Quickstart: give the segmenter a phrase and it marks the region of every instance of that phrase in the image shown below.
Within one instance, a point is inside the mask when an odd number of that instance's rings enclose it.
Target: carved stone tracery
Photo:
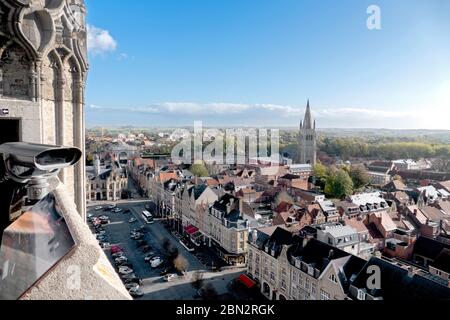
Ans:
[[[83,98],[88,67],[87,61],[85,13],[84,0],[0,0],[0,98],[2,104],[14,99],[15,105],[22,104],[26,108],[41,108],[32,113],[40,117],[40,126],[36,133],[42,143],[74,145],[84,150],[84,118],[83,114],[84,104]],[[70,186],[74,186],[74,193],[80,212],[84,213],[84,164],[79,164],[74,171],[66,170],[60,178]]]

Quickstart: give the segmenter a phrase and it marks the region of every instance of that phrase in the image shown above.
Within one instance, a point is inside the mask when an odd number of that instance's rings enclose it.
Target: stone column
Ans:
[[[39,61],[35,63],[31,63],[29,80],[30,82],[29,89],[30,87],[30,92],[29,92],[31,100],[34,102],[38,101],[37,100],[38,94],[38,75],[36,71],[37,69],[36,65],[40,65]]]
[[[55,129],[56,137],[56,145],[64,145],[65,138],[64,125],[65,121],[64,112],[64,88],[66,84],[66,81],[62,74],[62,70],[60,68],[60,74],[59,74],[56,82],[55,99],[56,120],[57,125]],[[62,183],[65,183],[65,173],[62,169],[59,177]]]
[[[85,90],[84,82],[80,79],[80,75],[78,75],[79,78],[74,83],[74,129],[75,127],[74,142],[75,146],[82,150],[83,154],[82,158],[75,168],[75,200],[79,212],[84,220],[86,220],[86,195],[85,162],[84,119],[84,88]]]

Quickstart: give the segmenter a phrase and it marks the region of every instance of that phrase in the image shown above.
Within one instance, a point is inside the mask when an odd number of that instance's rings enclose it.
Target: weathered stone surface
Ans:
[[[84,151],[84,118],[83,114],[84,102],[78,97],[84,97],[84,90],[88,67],[87,62],[85,8],[83,0],[34,0],[24,1],[22,6],[18,0],[0,0],[0,107],[9,109],[8,118],[20,119],[21,140],[27,142],[55,144],[77,146]],[[84,163],[62,174],[63,181],[67,184],[70,193],[74,195],[79,211],[85,214]]]

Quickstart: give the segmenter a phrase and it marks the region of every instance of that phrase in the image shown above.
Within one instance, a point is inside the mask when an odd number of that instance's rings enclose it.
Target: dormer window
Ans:
[[[358,292],[358,300],[363,301],[367,300],[366,299],[366,292],[363,290],[359,289]]]
[[[329,277],[329,280],[334,283],[337,283],[337,278],[335,274],[331,274]]]
[[[308,266],[308,275],[313,276],[314,276],[314,268],[312,266]]]

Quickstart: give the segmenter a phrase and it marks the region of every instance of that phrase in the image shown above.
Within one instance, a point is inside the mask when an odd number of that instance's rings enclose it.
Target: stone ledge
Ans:
[[[23,300],[131,300],[131,298],[114,269],[108,260],[104,252],[100,247],[87,226],[82,219],[76,209],[73,201],[68,195],[65,186],[55,179],[50,184],[57,187],[54,190],[57,205],[59,206],[75,241],[76,245],[73,251],[67,256],[22,297]]]

